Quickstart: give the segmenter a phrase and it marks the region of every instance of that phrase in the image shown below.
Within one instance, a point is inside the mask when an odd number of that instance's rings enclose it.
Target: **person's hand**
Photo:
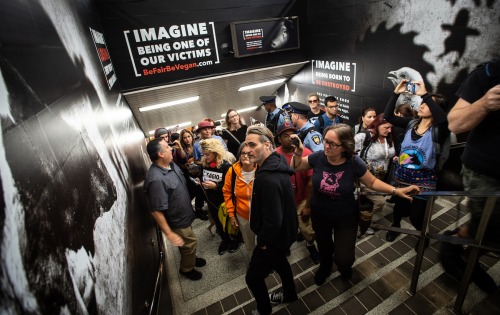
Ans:
[[[304,206],[301,211],[300,214],[300,218],[301,216],[302,221],[307,221],[309,219],[310,215],[310,210],[309,206]]]
[[[403,79],[396,87],[394,91],[394,93],[399,94],[406,92],[406,83],[410,80]]]
[[[412,81],[416,86],[415,95],[422,96],[427,93],[428,93],[426,89],[425,84],[421,81]]]
[[[176,140],[172,142],[172,147],[177,148],[181,148],[181,145],[179,140]]]
[[[402,198],[412,201],[413,199],[411,196],[419,193],[420,192],[420,188],[414,185],[412,185],[407,187],[401,188],[397,188],[394,192],[394,194]]]
[[[236,217],[232,216],[234,217],[230,217],[230,223],[232,227],[236,230],[239,228],[238,221],[237,223]]]
[[[217,185],[215,182],[209,181],[204,181],[203,183],[202,181],[202,186],[206,189],[216,189]]]
[[[170,233],[166,235],[167,238],[173,246],[180,247],[184,245],[184,241],[182,237],[177,234],[173,232]]]
[[[500,109],[500,85],[496,85],[487,91],[486,94],[480,99],[482,100],[484,105],[483,106],[489,111],[496,111]]]
[[[299,150],[301,153],[303,149],[304,148],[301,140],[298,136],[297,134],[291,134],[290,137],[290,139],[292,143],[292,148],[296,149],[300,149]],[[294,140],[295,139],[297,140]]]

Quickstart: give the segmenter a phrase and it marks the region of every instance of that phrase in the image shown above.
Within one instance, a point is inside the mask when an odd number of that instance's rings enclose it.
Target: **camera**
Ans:
[[[416,84],[411,82],[407,82],[406,85],[406,91],[412,94],[416,94],[415,93],[417,89],[417,85]]]
[[[299,146],[299,139],[297,138],[292,138],[292,139],[291,141],[294,146],[298,148]]]

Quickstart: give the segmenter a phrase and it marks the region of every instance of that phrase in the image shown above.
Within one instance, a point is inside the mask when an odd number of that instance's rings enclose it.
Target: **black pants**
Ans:
[[[423,226],[425,211],[427,200],[419,198],[413,198],[413,201],[411,203],[409,200],[398,197],[396,197],[393,212],[393,222],[392,226],[396,227],[400,227],[402,218],[408,216],[410,217],[410,221],[413,226],[416,230],[421,230]]]
[[[219,219],[218,214],[218,208],[210,202],[208,202],[208,205],[209,211],[214,221],[217,233],[220,236],[222,241],[228,242],[232,241],[228,233],[224,231],[222,224]]]
[[[270,247],[262,250],[258,245],[253,252],[246,275],[246,282],[248,286],[255,298],[258,310],[260,314],[271,314],[272,308],[269,298],[268,291],[265,281],[265,279],[273,269],[278,273],[281,279],[283,288],[284,301],[292,301],[297,299],[296,289],[291,268],[286,256],[287,252],[286,251]]]
[[[311,211],[312,224],[316,237],[320,259],[320,268],[329,272],[332,268],[334,261],[340,273],[349,272],[355,260],[355,248],[358,224],[358,214],[340,219],[334,219],[318,211]],[[334,239],[332,239],[332,229],[333,231]]]

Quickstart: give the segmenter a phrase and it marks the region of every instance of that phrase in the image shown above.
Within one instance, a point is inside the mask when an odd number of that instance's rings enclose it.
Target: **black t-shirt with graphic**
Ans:
[[[333,218],[342,218],[358,214],[354,196],[355,177],[361,177],[366,173],[367,169],[366,164],[357,155],[346,159],[346,162],[340,165],[333,165],[329,163],[323,151],[318,151],[308,156],[308,163],[313,169],[313,175],[312,179],[313,187],[313,195],[311,201],[311,209],[314,211],[319,211]]]

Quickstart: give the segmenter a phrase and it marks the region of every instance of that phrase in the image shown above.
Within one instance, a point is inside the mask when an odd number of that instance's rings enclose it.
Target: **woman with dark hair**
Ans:
[[[173,141],[172,145],[175,149],[173,155],[173,160],[182,170],[186,179],[187,185],[191,200],[195,197],[197,193],[201,193],[200,188],[188,177],[197,177],[199,174],[199,167],[193,163],[193,141],[194,137],[192,132],[187,129],[182,129],[179,134],[179,138]],[[208,217],[206,213],[204,213],[201,207],[195,207],[195,216],[201,220],[208,220]]]
[[[244,123],[237,111],[233,109],[229,109],[226,114],[225,119],[226,124],[227,128],[223,130],[222,137],[226,143],[229,151],[236,157],[239,148],[241,143],[245,141],[247,127]]]
[[[378,179],[386,182],[386,177],[391,160],[395,155],[395,151],[394,142],[392,138],[392,124],[385,120],[383,114],[378,114],[369,127],[369,131],[362,132],[355,135],[355,151],[366,164],[369,171]],[[372,211],[366,214],[371,216],[365,219],[369,222],[363,222],[360,226],[360,236],[364,235],[365,233],[369,235],[374,234],[374,231],[368,227],[371,221],[371,217],[375,213],[381,210],[385,202],[385,197],[381,195],[367,195],[367,198],[371,200],[374,204]],[[364,192],[374,192],[370,189],[361,184],[361,190]]]
[[[248,154],[250,151],[245,142],[242,142],[237,153],[238,161],[231,166],[226,175],[223,190],[224,198],[229,217],[230,223],[234,228],[240,231],[247,251],[248,257],[250,258],[255,247],[255,234],[251,231],[249,222],[250,218],[250,207],[252,196],[253,183],[255,178],[256,164],[250,162]],[[234,185],[232,178],[234,175]]]
[[[406,129],[402,143],[398,161],[395,167],[394,178],[396,187],[405,187],[409,185],[416,185],[423,191],[435,191],[437,182],[436,163],[438,162],[433,139],[434,127],[438,130],[437,142],[442,144],[450,132],[447,127],[446,104],[446,100],[439,95],[430,95],[427,91],[424,83],[420,81],[410,82],[406,80],[402,80],[395,89],[393,94],[386,107],[384,115],[385,119],[394,125]],[[418,230],[422,229],[426,203],[425,197],[416,197],[412,203],[400,198],[396,198],[393,213],[393,227],[401,227],[402,218],[409,215],[412,225]],[[418,109],[418,118],[395,116],[394,111],[399,94],[408,92],[406,87],[408,83],[416,85],[415,94],[422,97],[422,102]],[[400,233],[393,231],[387,231],[386,240],[390,242],[394,241]]]
[[[229,251],[231,253],[236,252],[240,245],[239,241],[231,238],[227,231],[225,231],[218,217],[218,211],[220,206],[224,201],[224,196],[222,191],[226,174],[231,165],[227,160],[226,156],[226,151],[221,142],[217,139],[210,138],[199,141],[203,153],[202,164],[202,170],[200,184],[205,193],[210,214],[215,224],[217,232],[221,238],[221,242],[218,249],[218,254],[222,255]]]
[[[368,126],[372,123],[375,118],[376,114],[376,109],[372,106],[367,106],[363,108],[362,109],[361,115],[359,119],[359,123],[354,127],[354,134],[356,134],[364,131],[368,129]]]
[[[352,274],[352,266],[355,260],[355,247],[358,224],[358,211],[354,195],[354,190],[356,178],[367,187],[375,191],[391,194],[395,194],[411,201],[411,194],[419,192],[419,188],[415,186],[410,186],[403,188],[397,188],[387,184],[373,176],[367,169],[366,165],[359,157],[354,154],[355,147],[354,136],[351,127],[345,124],[337,124],[326,128],[323,141],[324,149],[302,158],[303,144],[295,133],[290,137],[299,140],[299,145],[295,147],[294,156],[290,164],[297,172],[313,168],[312,185],[312,193],[310,205],[312,224],[316,237],[320,258],[320,266],[315,275],[315,283],[321,286],[332,272],[332,266],[334,261],[343,279],[349,279]],[[332,229],[334,237],[332,240]]]

